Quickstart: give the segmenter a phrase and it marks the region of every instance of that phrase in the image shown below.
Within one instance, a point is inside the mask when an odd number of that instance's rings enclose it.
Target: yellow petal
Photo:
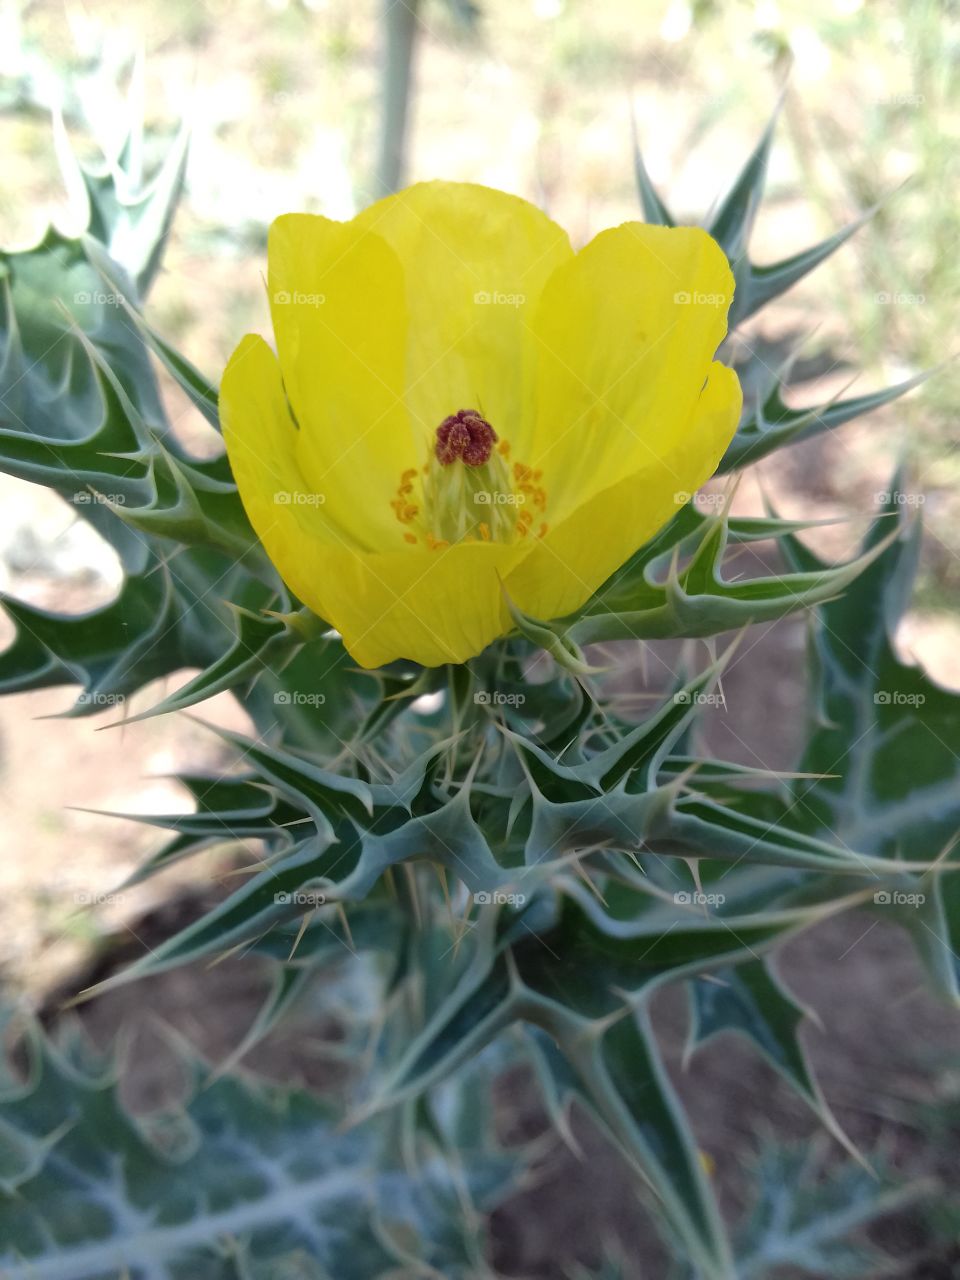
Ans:
[[[276,219],[270,230],[268,250],[271,311],[284,382],[300,428],[295,449],[304,476],[314,491],[324,496],[332,519],[357,542],[372,548],[402,544],[402,532],[390,507],[401,471],[421,461],[421,447],[414,442],[405,405],[407,318],[403,269],[394,252],[381,237],[353,222],[339,223],[315,215],[293,214]]]
[[[733,276],[721,249],[703,230],[628,223],[600,234],[548,281],[531,325],[538,355],[536,374],[536,422],[530,462],[543,469],[550,498],[550,520],[555,523],[586,498],[646,465],[654,465],[674,451],[701,391],[713,356],[726,331],[726,314],[733,292]]]
[[[735,372],[717,362],[710,367],[707,383],[686,422],[674,432],[673,447],[660,458],[646,458],[633,474],[625,475],[591,497],[534,543],[534,552],[507,576],[504,583],[512,600],[527,614],[544,620],[560,617],[580,607],[638,548],[658,531],[687,499],[713,474],[737,425],[743,398]]]
[[[425,447],[442,419],[461,408],[480,408],[499,434],[515,443],[531,415],[532,405],[522,399],[524,385],[532,392],[531,380],[524,372],[532,316],[549,275],[573,256],[566,233],[535,206],[515,196],[477,185],[436,181],[418,184],[376,203],[359,215],[355,224],[385,238],[404,266],[409,323],[407,407],[421,429]]]
[[[222,430],[231,468],[246,513],[265,550],[290,588],[322,617],[326,616],[318,581],[312,576],[308,549],[331,539],[329,519],[303,475],[296,454],[297,430],[289,411],[277,358],[261,338],[248,334],[240,343],[227,366],[222,379],[219,402]]]
[[[466,662],[512,627],[502,594],[501,581],[525,552],[525,548],[498,543],[466,542],[435,551],[411,547],[407,552],[365,555],[344,549],[324,558],[328,572],[325,598],[329,607],[326,616],[341,634],[352,657],[363,667],[376,667],[403,656],[427,666]]]

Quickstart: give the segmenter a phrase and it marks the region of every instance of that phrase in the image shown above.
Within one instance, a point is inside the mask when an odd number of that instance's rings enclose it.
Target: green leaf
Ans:
[[[756,216],[762,200],[769,160],[779,116],[780,102],[760,139],[731,188],[708,223],[707,229],[729,258],[739,285],[741,259],[745,259],[748,244]]]
[[[649,639],[665,637],[704,637],[787,616],[840,594],[868,567],[877,552],[874,548],[842,565],[752,578],[725,579],[722,569],[731,534],[731,523],[723,512],[717,515],[676,520],[614,576],[574,615],[558,625],[566,645],[577,647],[620,639]],[[738,540],[752,540],[748,521],[738,521]],[[689,555],[689,562],[681,569],[680,555]],[[767,528],[756,530],[756,537],[764,536]]]
[[[115,372],[121,386],[142,417],[159,426],[164,420],[159,394],[144,344],[125,319],[119,294],[109,290],[82,240],[66,238],[51,228],[35,248],[19,252],[0,251],[0,276],[5,288],[5,313],[0,334],[0,395],[3,407],[2,429],[29,433],[53,443],[84,438],[101,413],[96,376],[79,339],[85,338]],[[131,284],[118,266],[115,275],[124,300],[136,297]]]
[[[174,671],[190,662],[189,640],[181,627],[184,618],[169,575],[159,566],[142,575],[127,577],[117,600],[101,609],[79,616],[60,615],[4,596],[2,603],[16,630],[13,642],[0,656],[0,692],[6,693],[69,684],[80,684],[83,688],[71,715],[91,714],[123,703],[126,697],[144,684]]]
[[[804,409],[791,409],[782,400],[782,388],[778,383],[770,390],[764,403],[759,403],[743,418],[718,468],[718,474],[725,474],[751,464],[779,449],[834,429],[850,421],[891,403],[923,383],[931,374],[924,372],[884,390],[845,399],[838,398],[826,404]]]
[[[648,224],[668,226],[675,225],[671,214],[655,189],[650,178],[644,162],[638,139],[635,117],[631,117],[633,145],[635,177],[645,219]]]
[[[203,671],[153,707],[123,720],[127,724],[150,717],[191,707],[226,690],[245,690],[260,676],[282,665],[303,643],[303,636],[282,618],[256,614],[236,606],[228,606],[236,619],[236,635],[229,647]]]
[[[782,797],[776,807],[748,803],[759,792],[729,786],[729,780],[753,782],[757,772],[706,761],[703,785],[697,785],[688,762],[671,760],[669,753],[699,709],[696,693],[711,684],[720,668],[714,666],[668,700],[644,722],[582,758],[560,748],[574,762],[565,764],[549,751],[504,727],[500,737],[522,764],[516,782],[507,771],[501,785],[476,783],[472,774],[449,790],[439,775],[453,744],[442,740],[385,781],[338,774],[289,751],[221,730],[218,734],[237,749],[247,771],[244,780],[285,799],[283,822],[269,813],[267,831],[248,829],[238,817],[215,812],[150,819],[177,832],[177,838],[149,860],[144,875],[217,839],[268,835],[268,853],[250,879],[223,901],[111,982],[117,984],[255,939],[307,913],[295,898],[300,891],[321,895],[327,903],[358,902],[372,894],[391,867],[425,860],[445,869],[469,895],[534,895],[569,862],[593,852],[598,868],[627,881],[642,899],[657,891],[629,860],[649,849],[661,860],[707,858],[713,863],[803,869],[851,879],[849,890],[835,889],[834,898],[862,892],[862,883],[901,871],[901,862],[872,857],[802,830]],[[686,887],[677,872],[670,893]]]
[[[142,113],[139,118],[128,117],[129,126],[126,140],[115,162],[105,159],[97,166],[84,165],[77,158],[68,136],[61,113],[54,112],[54,140],[63,175],[69,189],[82,189],[87,201],[87,232],[105,246],[113,261],[121,265],[136,285],[138,297],[144,297],[158,271],[183,187],[189,146],[189,130],[182,126],[149,180],[144,181],[142,167],[144,133]]]
[[[291,844],[295,835],[290,829],[307,820],[306,811],[282,800],[273,789],[260,783],[254,775],[224,776],[213,774],[176,774],[176,781],[187,789],[196,806],[193,812],[164,815],[137,815],[136,820],[144,824],[175,831],[175,837],[136,869],[125,883],[129,885],[139,883],[172,863],[212,845],[262,839],[279,844]],[[104,816],[122,817],[130,816],[97,810]]]
[[[425,1129],[413,1135],[402,1164],[386,1124],[342,1132],[335,1112],[308,1093],[227,1076],[211,1077],[196,1059],[183,1063],[196,1088],[182,1108],[133,1117],[122,1106],[115,1071],[106,1063],[94,1072],[80,1067],[87,1050],[62,1055],[35,1032],[30,1078],[0,1095],[0,1126],[8,1142],[0,1194],[0,1267],[11,1280],[220,1280],[286,1275],[321,1280],[389,1280],[414,1263],[453,1280],[471,1280],[482,1257],[482,1217],[511,1186],[519,1161],[496,1148],[489,1131],[458,1151],[455,1164]]]
[[[817,1178],[817,1151],[809,1144],[766,1146],[751,1173],[756,1200],[736,1239],[737,1273],[741,1280],[765,1280],[785,1267],[816,1278],[828,1276],[833,1280],[866,1280],[886,1271],[890,1261],[866,1242],[852,1238],[866,1226],[891,1214],[915,1197],[920,1188],[899,1187],[852,1162],[844,1162]]]
[[[823,1097],[798,1037],[799,1027],[810,1015],[783,986],[766,959],[748,959],[735,967],[692,979],[688,984],[691,1001],[691,1023],[686,1058],[715,1036],[731,1031],[746,1037],[816,1113],[824,1125],[847,1146],[848,1141],[842,1134]]]
[[[132,322],[137,325],[147,345],[210,425],[219,431],[219,393],[217,388],[183,355],[157,333],[140,313],[130,306],[125,309]]]
[[[16,628],[12,644],[0,654],[0,693],[80,683],[83,689],[70,715],[84,715],[122,706],[128,698],[151,681],[189,667],[222,667],[222,656],[236,647],[232,615],[210,591],[209,582],[220,583],[227,594],[233,580],[238,595],[248,594],[249,602],[272,600],[272,593],[252,581],[236,566],[212,556],[189,552],[169,564],[150,559],[141,573],[127,575],[116,601],[81,616],[59,614],[4,596],[0,602]]]
[[[647,1014],[648,999],[657,987],[678,977],[727,965],[766,948],[802,922],[799,916],[752,918],[725,923],[709,918],[673,920],[669,927],[656,911],[625,919],[611,914],[571,885],[553,913],[542,898],[501,914],[496,950],[486,945],[490,922],[481,923],[473,963],[458,986],[393,1069],[375,1099],[380,1106],[431,1087],[517,1020],[534,1024],[555,1044],[565,1064],[567,1087],[574,1088],[615,1141],[653,1186],[662,1213],[671,1221],[706,1276],[734,1276],[723,1225],[693,1141],[662,1066]]]
[[[874,216],[876,209],[871,209],[819,243],[778,262],[761,266],[749,261],[748,247],[757,213],[762,201],[770,157],[780,110],[779,102],[764,133],[728,192],[706,225],[729,258],[736,282],[735,295],[730,309],[729,322],[731,330],[755,314],[771,301],[784,293],[828,258]],[[634,156],[637,185],[646,222],[659,225],[674,225],[670,213],[652,184],[643,162],[634,131]]]
[[[878,881],[876,907],[881,918],[896,920],[910,930],[936,981],[954,1002],[960,999],[960,889],[949,853],[960,829],[960,694],[938,687],[920,667],[900,661],[892,640],[909,598],[919,550],[920,522],[908,516],[914,495],[905,490],[902,475],[892,480],[886,506],[866,537],[864,549],[881,552],[843,597],[819,608],[811,637],[812,694],[815,710],[810,736],[800,764],[800,770],[817,776],[792,783],[792,806],[798,826],[813,835],[825,833],[844,846],[878,857],[939,865],[920,878],[905,866],[900,877],[893,871]],[[784,543],[793,566],[806,570],[818,563],[815,556],[794,538]],[[888,541],[891,526],[898,532],[894,541]]]
[[[145,559],[142,533],[221,549],[276,584],[276,575],[259,549],[236,490],[225,455],[208,461],[188,457],[169,430],[141,327],[131,322],[133,288],[94,240],[68,240],[52,230],[35,249],[21,253],[0,253],[0,286],[3,292],[3,314],[0,318],[0,468],[18,477],[51,487],[70,501],[119,551],[128,569],[141,570]],[[180,379],[190,381],[185,366]]]
[[[773,264],[762,266],[752,263],[743,289],[735,298],[731,313],[731,327],[744,321],[792,287],[828,258],[869,221],[874,217],[877,209],[870,209],[818,244]]]

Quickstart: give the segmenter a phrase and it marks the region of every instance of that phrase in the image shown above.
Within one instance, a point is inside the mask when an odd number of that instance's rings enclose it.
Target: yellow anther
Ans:
[[[445,464],[439,459],[429,459],[424,468],[407,468],[402,471],[399,484],[390,505],[398,521],[414,528],[402,535],[408,545],[423,544],[433,550],[441,550],[458,541],[506,542],[529,536],[548,505],[546,491],[539,483],[542,472],[520,461],[508,462],[511,451],[509,441],[499,439],[484,465],[490,474],[481,474],[479,467],[467,466],[462,459]],[[454,468],[461,468],[476,482],[464,489]],[[437,469],[442,482],[450,472],[449,492],[438,484]],[[538,536],[543,536],[547,526],[542,522]]]

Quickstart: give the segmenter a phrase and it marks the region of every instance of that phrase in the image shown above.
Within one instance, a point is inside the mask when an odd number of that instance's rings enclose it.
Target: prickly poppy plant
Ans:
[[[219,1280],[228,1276],[493,1277],[486,1223],[528,1174],[537,1144],[500,1142],[501,1083],[526,1064],[563,1139],[574,1101],[618,1147],[676,1274],[711,1280],[767,1275],[786,1258],[809,1274],[867,1274],[840,1236],[890,1207],[896,1194],[857,1168],[804,1200],[797,1154],[764,1156],[754,1210],[739,1224],[719,1204],[725,1152],[703,1152],[665,1066],[650,1001],[666,985],[686,990],[693,1051],[727,1031],[749,1039],[841,1145],[848,1142],[820,1092],[799,1037],[805,1013],[776,971],[778,944],[839,911],[878,912],[910,929],[933,982],[953,1004],[960,993],[960,892],[949,852],[960,816],[960,700],[897,657],[891,634],[908,601],[920,530],[897,476],[856,557],[830,566],[806,548],[803,522],[732,515],[726,502],[691,502],[700,485],[894,400],[913,384],[804,409],[787,407],[778,378],[735,353],[726,337],[834,252],[855,228],[765,267],[747,253],[773,137],[772,125],[705,229],[676,227],[637,159],[643,220],[606,230],[581,249],[532,204],[479,186],[428,182],[378,202],[347,223],[290,213],[270,229],[267,288],[275,343],[243,337],[217,388],[152,326],[147,298],[182,180],[182,144],[144,190],[74,167],[90,201],[89,234],[1,255],[0,466],[63,496],[117,549],[125,575],[116,600],[78,617],[4,599],[16,636],[0,658],[3,691],[81,685],[70,715],[87,716],[187,668],[198,673],[124,720],[181,711],[229,690],[254,721],[251,735],[219,731],[235,763],[220,773],[183,775],[194,809],[147,820],[171,833],[134,874],[141,881],[216,844],[244,857],[216,902],[90,993],[244,950],[275,975],[270,995],[228,1062],[207,1063],[183,1050],[193,1090],[176,1116],[131,1117],[112,1068],[72,1033],[25,1033],[26,1074],[10,1072],[0,1092],[0,1269],[19,1280]],[[731,763],[702,749],[697,727],[731,652],[726,640],[636,716],[617,683],[637,642],[666,638],[707,642],[800,612],[809,618],[809,726],[800,761],[787,775]],[[301,1087],[253,1085],[236,1064],[281,1024],[309,1038],[318,1019],[335,1019],[347,1075],[322,1098]],[[173,433],[157,384],[160,368],[224,435],[213,459],[196,458]],[[760,542],[779,550],[780,571],[754,578],[729,566],[733,555]]]

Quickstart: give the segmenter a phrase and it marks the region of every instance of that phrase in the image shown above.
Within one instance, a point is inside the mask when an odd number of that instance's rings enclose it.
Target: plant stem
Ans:
[[[378,194],[385,195],[397,190],[403,183],[405,173],[410,95],[420,0],[383,0],[383,51],[381,128],[380,153],[376,178]]]

